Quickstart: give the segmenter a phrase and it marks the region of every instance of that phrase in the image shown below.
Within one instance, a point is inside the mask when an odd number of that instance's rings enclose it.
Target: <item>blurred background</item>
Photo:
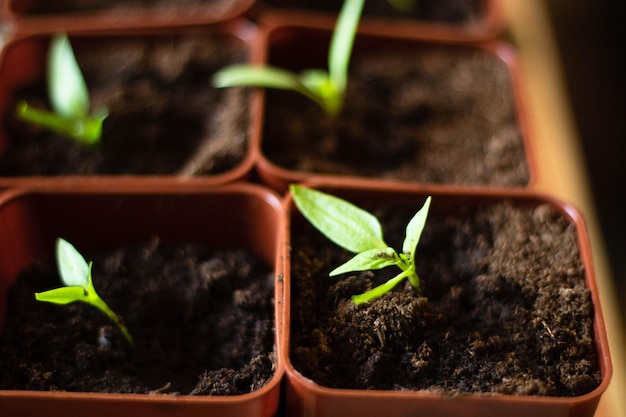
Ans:
[[[626,83],[624,78],[626,74],[626,38],[623,27],[626,22],[625,2],[617,0],[545,0],[547,6],[563,68],[563,75],[574,121],[581,144],[584,159],[586,163],[591,187],[611,269],[615,280],[622,317],[626,320],[626,205],[623,201],[626,190]]]

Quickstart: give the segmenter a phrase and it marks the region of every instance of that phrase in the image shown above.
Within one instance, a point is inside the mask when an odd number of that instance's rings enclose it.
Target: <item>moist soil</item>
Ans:
[[[517,110],[509,71],[503,61],[487,51],[443,46],[402,47],[395,49],[387,42],[382,45],[373,44],[371,49],[378,51],[358,55],[355,50],[343,112],[338,118],[327,117],[318,106],[307,99],[291,92],[268,90],[262,152],[274,164],[291,170],[325,174],[367,177],[426,183],[441,183],[476,186],[525,186],[531,181],[524,142],[516,114]]]
[[[136,345],[132,350],[117,328],[104,314],[84,303],[74,303],[64,306],[34,301],[34,293],[60,286],[54,262],[49,259],[39,261],[21,275],[10,291],[7,318],[0,336],[0,389],[125,393],[147,393],[209,395],[235,395],[255,391],[267,383],[274,373],[273,275],[267,267],[242,249],[216,251],[192,244],[167,242],[154,238],[149,241],[117,248],[111,251],[90,253],[86,258],[93,260],[93,281],[99,295],[124,319]]]
[[[236,0],[122,0],[57,0],[53,1],[43,0],[30,1],[29,10],[25,12],[28,14],[44,14],[66,12],[102,11],[123,15],[130,13],[134,14],[146,12],[151,12],[158,9],[166,13],[175,13],[176,15],[191,16],[206,15],[209,17],[215,17],[215,15],[225,15],[235,6],[240,2]]]
[[[328,272],[352,256],[337,248],[308,225],[301,225],[292,236],[292,326],[291,357],[296,369],[322,386],[337,388],[395,390],[425,390],[444,394],[489,393],[549,396],[578,396],[589,392],[600,384],[600,374],[593,334],[593,308],[580,259],[573,226],[546,204],[530,209],[503,203],[471,210],[464,208],[454,215],[441,215],[432,209],[417,250],[417,270],[421,280],[422,293],[415,290],[408,281],[380,298],[357,307],[349,298],[384,282],[398,272],[394,267],[374,272],[352,273],[329,279]],[[405,225],[419,207],[389,207],[374,212],[382,221],[388,244],[401,248]]]
[[[400,17],[426,21],[462,24],[469,24],[478,21],[485,16],[483,1],[479,0],[417,0],[417,6],[413,10],[404,12],[394,8],[388,0],[369,0],[364,3],[363,16],[378,17]],[[337,13],[343,4],[343,0],[264,0],[270,7],[310,10]]]
[[[218,174],[233,168],[242,160],[247,151],[248,121],[246,93],[240,88],[216,89],[211,86],[211,74],[226,65],[246,60],[247,52],[243,44],[226,35],[189,34],[180,36],[78,39],[73,44],[78,61],[89,86],[93,110],[104,106],[110,113],[103,126],[102,144],[95,146],[80,145],[67,138],[17,120],[11,111],[5,117],[10,147],[0,158],[0,176],[106,175],[173,175],[188,176]],[[33,107],[49,109],[44,79],[17,92],[16,101],[24,99]]]

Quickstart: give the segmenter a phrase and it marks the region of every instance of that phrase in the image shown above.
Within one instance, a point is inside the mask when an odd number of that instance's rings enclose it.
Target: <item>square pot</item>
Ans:
[[[52,2],[35,0],[7,0],[2,7],[6,19],[11,21],[16,31],[20,33],[46,33],[62,31],[76,31],[110,29],[147,28],[199,25],[219,23],[231,20],[241,16],[254,4],[254,0],[156,1],[145,2],[74,0]]]
[[[264,188],[247,184],[234,184],[203,191],[162,190],[153,192],[106,192],[83,189],[65,192],[40,192],[6,191],[0,196],[0,328],[7,328],[7,297],[19,274],[37,260],[52,256],[55,238],[64,237],[89,258],[88,254],[109,250],[149,239],[155,235],[164,241],[197,245],[212,251],[244,250],[266,266],[271,273],[263,275],[263,280],[273,278],[272,290],[276,302],[267,307],[273,311],[273,321],[281,309],[282,283],[275,278],[281,274],[277,263],[281,206],[277,195]],[[273,360],[273,375],[258,389],[236,395],[153,395],[134,393],[64,392],[60,389],[47,391],[0,389],[0,408],[4,416],[75,416],[88,414],[94,416],[128,415],[173,416],[235,415],[274,416],[278,409],[283,368],[279,361]],[[113,309],[126,314],[128,330],[134,334],[136,349],[145,348],[147,337],[141,328],[132,324],[135,311],[129,312],[109,300]],[[177,315],[176,293],[168,293],[169,301],[159,301],[160,309]],[[84,305],[80,302],[66,306],[39,303],[56,311]],[[102,289],[110,285],[98,280],[94,262],[94,285]],[[140,356],[150,356],[158,345],[151,345]],[[191,351],[171,352],[175,356],[191,357]],[[178,327],[197,326],[181,321]],[[116,344],[114,331],[110,339],[112,345]],[[107,368],[107,372],[115,372],[115,365]],[[41,325],[62,326],[61,322]],[[88,348],[76,347],[76,353]],[[177,338],[171,344],[181,344]],[[212,339],[206,343],[219,343]],[[270,351],[265,354],[278,356]]]
[[[379,187],[335,181],[311,183],[313,187],[342,198],[375,214],[382,222],[384,239],[395,249],[401,248],[405,225],[430,194],[432,201],[422,238],[417,247],[416,262],[422,292],[416,291],[406,280],[379,299],[355,306],[349,298],[383,283],[398,272],[395,267],[364,273],[353,272],[329,278],[328,273],[352,256],[316,231],[294,207],[290,193],[285,198],[285,242],[284,246],[285,324],[281,354],[285,365],[287,414],[291,416],[316,415],[404,416],[409,415],[450,416],[593,416],[600,398],[610,380],[612,368],[603,317],[584,220],[573,206],[546,196],[518,190],[497,191],[398,186]],[[574,323],[574,331],[558,328],[561,322]],[[350,331],[352,324],[364,325],[365,329]],[[555,303],[545,311],[545,302]],[[522,347],[533,347],[524,355]]]
[[[315,178],[342,177],[365,178],[373,183],[384,181],[483,187],[531,188],[535,181],[533,144],[515,51],[505,42],[491,42],[468,45],[459,43],[411,40],[389,33],[386,37],[359,33],[355,41],[343,114],[334,119],[326,115],[315,103],[291,91],[263,89],[262,129],[255,138],[261,153],[257,165],[260,178],[279,191],[285,191],[289,184]],[[265,56],[254,58],[257,62],[281,67],[297,72],[307,68],[325,68],[331,31],[317,27],[280,25],[270,29],[263,35]]]
[[[226,94],[210,85],[211,73],[225,65],[249,59],[251,41],[256,33],[248,22],[238,21],[223,25],[215,25],[194,29],[163,29],[72,34],[69,37],[90,91],[92,107],[103,106],[108,107],[109,115],[104,122],[102,145],[92,148],[79,145],[68,139],[28,125],[14,118],[15,104],[25,97],[32,107],[49,108],[45,83],[47,50],[52,34],[15,37],[7,43],[0,58],[0,187],[36,187],[57,184],[95,183],[100,186],[117,185],[128,186],[138,179],[140,187],[165,184],[210,185],[234,181],[245,177],[251,172],[255,156],[248,139],[255,114],[251,112],[249,101],[253,97],[242,89]],[[18,157],[32,154],[25,148],[29,142],[37,146],[31,157],[23,162]],[[79,156],[79,163],[71,163],[66,151]],[[62,162],[52,169],[54,155],[60,156]],[[24,167],[32,167],[43,164],[39,170],[25,172]],[[59,144],[56,150],[51,148],[55,142]]]
[[[390,29],[409,38],[466,41],[476,41],[494,39],[504,32],[505,21],[501,3],[497,0],[481,0],[460,2],[456,0],[447,1],[433,0],[420,2],[423,9],[412,12],[401,12],[393,9],[391,5],[382,1],[366,2],[360,26],[360,31],[371,34],[386,35]],[[271,25],[281,21],[287,21],[293,24],[306,24],[312,21],[323,22],[332,28],[342,2],[333,0],[321,1],[305,1],[294,2],[286,0],[262,0],[255,6],[256,14],[261,22]],[[470,12],[465,7],[476,8]]]

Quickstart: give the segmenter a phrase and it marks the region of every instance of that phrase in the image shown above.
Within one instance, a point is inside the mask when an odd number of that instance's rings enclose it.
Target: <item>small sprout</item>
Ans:
[[[91,272],[92,266],[92,262],[87,263],[83,256],[76,249],[76,248],[64,239],[58,238],[56,245],[56,257],[59,274],[65,286],[47,291],[35,294],[37,301],[47,302],[64,305],[74,302],[81,301],[89,304],[99,309],[115,322],[130,345],[134,344],[131,334],[122,322],[119,316],[110,309],[97,293],[93,285]]]
[[[321,106],[328,115],[335,116],[341,112],[347,83],[349,61],[361,13],[363,8],[364,0],[345,0],[338,17],[331,41],[328,57],[328,71],[321,69],[308,69],[296,74],[287,70],[271,66],[258,66],[243,64],[232,65],[215,73],[213,79],[214,86],[220,88],[238,86],[253,86],[289,90],[300,93],[309,98]]]
[[[67,35],[61,33],[52,39],[49,50],[47,69],[47,77],[48,97],[53,111],[42,110],[31,107],[26,101],[19,101],[16,111],[18,117],[33,124],[66,136],[80,143],[88,145],[98,144],[101,138],[103,122],[108,114],[107,109],[98,109],[90,116],[90,100],[87,86],[77,62]]]
[[[362,294],[352,296],[352,301],[357,304],[361,304],[381,296],[389,291],[405,278],[409,279],[414,288],[420,291],[420,281],[415,269],[415,252],[425,224],[431,200],[429,195],[422,208],[416,213],[407,226],[402,252],[398,253],[384,242],[380,223],[374,215],[342,199],[319,191],[296,185],[291,185],[290,189],[295,205],[309,222],[329,239],[339,246],[357,255],[329,273],[329,277],[355,271],[376,270],[395,265],[402,271],[386,282]]]

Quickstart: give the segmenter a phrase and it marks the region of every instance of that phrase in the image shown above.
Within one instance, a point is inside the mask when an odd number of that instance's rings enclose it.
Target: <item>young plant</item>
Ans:
[[[295,205],[309,222],[329,239],[339,246],[357,255],[331,271],[329,277],[355,271],[376,270],[395,265],[402,271],[386,282],[362,294],[352,296],[352,301],[357,304],[364,303],[381,296],[389,291],[407,277],[415,289],[420,290],[420,281],[415,268],[415,252],[425,224],[431,200],[429,195],[422,208],[416,213],[407,226],[401,254],[386,244],[382,235],[382,226],[374,215],[340,198],[313,189],[291,184],[290,189]]]
[[[68,137],[82,144],[92,145],[100,143],[103,122],[108,114],[107,109],[98,109],[90,116],[90,98],[86,83],[77,62],[68,38],[65,34],[58,34],[51,40],[48,57],[47,70],[47,87],[50,104],[53,111],[38,109],[30,106],[24,99],[18,103],[16,111],[18,117],[37,126],[50,130]]]
[[[365,0],[344,0],[336,24],[331,41],[328,57],[328,70],[318,69],[307,69],[298,74],[273,66],[259,66],[240,64],[229,66],[215,73],[213,79],[214,86],[219,88],[237,86],[253,86],[289,90],[300,93],[309,98],[321,106],[328,115],[335,116],[339,114],[342,108],[348,76],[348,67],[356,32]]]
[[[92,262],[87,263],[83,256],[78,252],[76,248],[64,239],[58,238],[56,244],[56,259],[60,278],[66,286],[34,294],[38,301],[54,303],[63,305],[79,301],[84,302],[93,306],[100,310],[115,322],[130,345],[134,344],[131,334],[122,322],[119,316],[110,309],[97,293],[93,285],[91,272],[92,266]]]

